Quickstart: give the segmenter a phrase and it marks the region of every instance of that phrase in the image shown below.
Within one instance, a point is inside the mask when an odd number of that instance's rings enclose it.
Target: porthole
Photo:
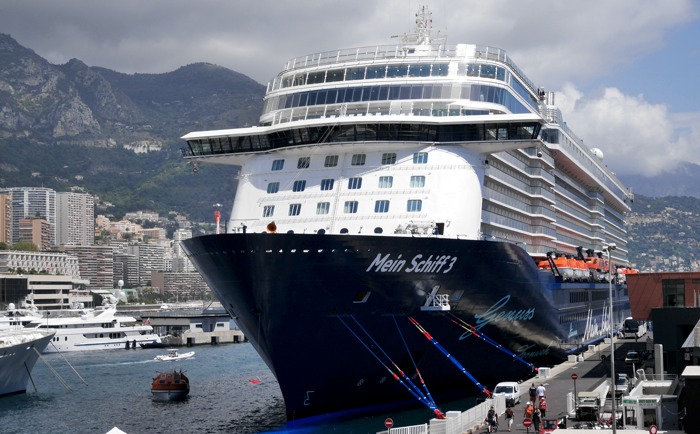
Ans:
[[[374,233],[376,234],[380,234],[383,233],[383,229],[380,227],[375,227],[374,229]]]

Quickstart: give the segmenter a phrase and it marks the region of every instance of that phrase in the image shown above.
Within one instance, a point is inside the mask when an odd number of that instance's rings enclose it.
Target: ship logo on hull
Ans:
[[[421,254],[417,254],[411,260],[403,259],[401,253],[393,259],[392,254],[386,254],[378,253],[365,272],[386,273],[396,273],[400,272],[411,273],[424,273],[429,274],[440,273],[445,274],[451,272],[458,258],[450,255],[431,255],[426,258]]]
[[[485,326],[493,322],[510,321],[508,322],[521,321],[529,321],[533,319],[535,314],[535,308],[511,310],[504,310],[505,307],[511,299],[511,295],[506,295],[489,308],[482,314],[475,315],[476,325],[475,329],[479,330]],[[471,333],[467,332],[459,339],[463,339]]]

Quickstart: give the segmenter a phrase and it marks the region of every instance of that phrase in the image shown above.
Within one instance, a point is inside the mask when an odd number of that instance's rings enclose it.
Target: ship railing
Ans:
[[[352,62],[367,62],[391,59],[414,59],[418,61],[422,59],[437,59],[444,58],[448,60],[455,58],[471,56],[463,48],[465,44],[451,46],[439,44],[433,44],[430,49],[424,51],[418,50],[412,51],[403,45],[379,45],[321,52],[293,58],[286,62],[283,71],[278,74],[277,83],[280,76],[292,71],[300,69]],[[505,50],[495,47],[474,45],[473,57],[477,59],[484,59],[507,65],[532,91],[536,92],[537,88],[532,81],[528,79],[521,69],[512,61]],[[277,85],[272,83],[273,88]]]
[[[493,406],[498,415],[504,415],[506,407],[506,400],[505,395],[501,394],[492,399],[488,399],[463,412],[457,411],[448,411],[443,419],[433,418],[426,424],[415,425],[411,426],[391,428],[387,431],[381,431],[376,434],[428,434],[432,433],[449,434],[461,434],[467,432],[476,432],[479,428],[483,427],[488,414],[489,409]]]

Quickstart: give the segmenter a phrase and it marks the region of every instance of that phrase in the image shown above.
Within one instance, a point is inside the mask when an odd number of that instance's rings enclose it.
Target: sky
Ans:
[[[603,150],[606,165],[617,174],[653,176],[672,170],[680,162],[700,163],[700,2],[693,0],[421,0],[293,0],[109,0],[0,0],[0,33],[6,33],[53,64],[63,64],[75,57],[90,66],[103,67],[125,73],[164,73],[195,62],[213,63],[238,72],[266,85],[290,58],[319,52],[365,46],[397,44],[391,36],[411,32],[418,7],[425,4],[433,13],[433,28],[447,36],[447,45],[466,43],[503,48],[534,84],[552,91],[568,125],[589,147]]]

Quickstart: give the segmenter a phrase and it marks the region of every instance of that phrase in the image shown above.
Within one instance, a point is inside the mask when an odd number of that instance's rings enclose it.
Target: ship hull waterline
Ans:
[[[183,241],[186,253],[278,380],[286,404],[288,424],[341,415],[367,413],[386,408],[421,405],[387,370],[387,360],[394,362],[416,382],[415,363],[435,399],[444,400],[478,396],[482,393],[472,379],[489,389],[502,380],[523,380],[534,376],[533,366],[548,366],[565,360],[567,354],[603,336],[604,318],[594,311],[583,321],[561,323],[554,292],[563,286],[554,284],[554,277],[537,269],[531,257],[520,247],[512,243],[423,237],[405,237],[245,233],[209,235]],[[437,288],[437,293],[449,295],[449,311],[424,309],[426,297]],[[455,324],[462,319],[519,357],[513,357]],[[467,376],[408,320],[413,317],[474,379]],[[598,333],[591,333],[591,323]],[[592,288],[596,284],[580,284]]]

